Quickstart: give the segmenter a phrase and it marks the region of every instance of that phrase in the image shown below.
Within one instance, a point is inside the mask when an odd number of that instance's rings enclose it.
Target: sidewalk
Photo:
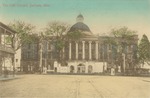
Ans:
[[[3,81],[16,79],[20,78],[21,77],[14,75],[16,76],[10,75],[9,75],[6,77],[5,78],[3,74],[1,77],[0,75],[0,81]]]

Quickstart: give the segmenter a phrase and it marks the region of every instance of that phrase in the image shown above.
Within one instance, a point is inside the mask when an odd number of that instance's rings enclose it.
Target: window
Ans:
[[[109,50],[111,50],[112,46],[111,48],[111,44],[109,44]]]
[[[30,52],[27,52],[26,56],[27,54],[27,57],[25,58],[29,59],[30,57]]]
[[[51,43],[49,42],[48,46],[48,50],[51,50]]]
[[[32,48],[31,47],[31,43],[28,44],[28,49]]]
[[[51,59],[52,59],[52,53],[50,52],[48,52],[48,58]]]

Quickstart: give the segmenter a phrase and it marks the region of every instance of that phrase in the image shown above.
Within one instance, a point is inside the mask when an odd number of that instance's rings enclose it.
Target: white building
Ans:
[[[84,18],[81,14],[79,15],[78,15],[76,19],[76,23],[72,26],[68,32],[69,33],[81,31],[82,32],[84,36],[78,40],[71,40],[68,42],[66,42],[66,45],[64,49],[65,57],[65,59],[67,63],[67,67],[61,66],[57,63],[54,63],[55,71],[57,70],[57,72],[74,73],[99,73],[103,72],[103,70],[104,62],[100,61],[99,58],[100,58],[99,51],[99,37],[93,34],[90,29],[85,23],[84,25]]]

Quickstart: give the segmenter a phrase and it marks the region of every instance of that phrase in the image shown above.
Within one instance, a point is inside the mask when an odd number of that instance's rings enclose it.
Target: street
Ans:
[[[51,98],[150,98],[150,78],[146,77],[132,77],[112,76],[100,76],[94,75],[96,76],[88,75],[21,75],[20,78],[12,80],[4,81],[0,81],[0,98],[7,97],[13,97],[18,98],[22,97],[27,98],[46,98],[44,97]]]

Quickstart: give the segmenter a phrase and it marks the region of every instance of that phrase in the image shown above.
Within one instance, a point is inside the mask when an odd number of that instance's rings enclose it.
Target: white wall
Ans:
[[[68,62],[68,66],[62,66],[55,61],[54,63],[54,67],[57,68],[57,72],[62,73],[70,73],[70,66],[74,66],[74,73],[77,73],[77,66],[82,63],[83,64],[85,65],[85,73],[88,73],[88,66],[91,65],[93,69],[92,73],[99,73],[103,72],[103,62],[96,62],[92,61],[84,62],[81,61],[77,62],[79,61]]]
[[[20,67],[21,61],[21,49],[18,49],[15,54],[15,68]],[[16,62],[16,60],[17,60],[17,61]]]
[[[60,67],[62,66],[58,67],[58,72],[63,73],[68,73],[68,69],[69,71],[68,67]]]
[[[103,63],[101,62],[95,62],[94,64],[93,62],[93,66],[91,62],[91,64],[93,67],[93,73],[98,73],[103,72]]]
[[[20,48],[16,51],[15,56],[15,63],[14,61],[15,65],[15,68],[20,67],[21,67],[21,48]],[[18,46],[18,41],[16,41],[15,44],[15,50]],[[17,60],[17,61],[16,62],[16,60]]]
[[[70,66],[74,66],[75,69],[74,72],[77,73],[77,65],[82,64],[80,63],[84,64],[86,69],[85,68],[85,73],[88,73],[88,66],[91,65],[93,69],[92,73],[99,73],[103,72],[103,62],[87,61],[89,62],[78,61],[80,62],[76,61],[73,61],[75,62],[68,62],[69,67],[68,65],[69,71],[67,72],[70,72]]]

